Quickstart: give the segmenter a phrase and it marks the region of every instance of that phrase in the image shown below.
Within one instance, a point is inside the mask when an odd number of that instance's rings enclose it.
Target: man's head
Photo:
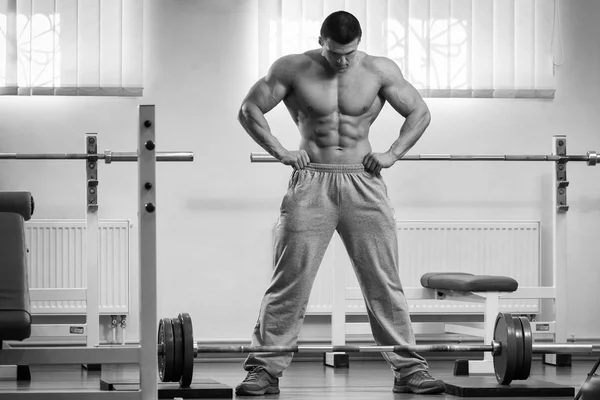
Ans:
[[[338,11],[329,15],[323,22],[320,32],[319,43],[323,49],[322,54],[326,59],[333,70],[340,73],[352,66],[358,45],[360,43],[362,32],[359,21],[350,13],[343,11]]]

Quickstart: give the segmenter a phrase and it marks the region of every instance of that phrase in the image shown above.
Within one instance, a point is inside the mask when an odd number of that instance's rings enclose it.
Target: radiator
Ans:
[[[51,289],[58,291],[62,289],[83,288],[87,287],[86,246],[86,224],[84,220],[31,220],[25,223],[26,241],[28,246],[29,286],[32,292],[38,289]],[[99,222],[98,245],[99,263],[98,267],[99,299],[99,314],[129,314],[129,220],[104,220]],[[56,300],[52,301],[32,301],[31,308],[33,314],[83,314],[87,311],[85,301],[77,300]]]
[[[538,221],[478,221],[474,222],[458,221],[398,221],[399,265],[399,273],[404,287],[421,287],[420,278],[425,272],[446,272],[450,271],[509,276],[516,279],[521,287],[536,287],[540,286],[541,262],[541,250],[540,225]],[[346,287],[353,288],[359,286],[349,259],[341,241],[336,234],[328,249],[314,284],[307,312],[315,314],[330,313],[332,309],[333,271],[333,264],[341,265],[345,270]],[[482,304],[440,300],[431,300],[409,299],[410,313],[479,313],[483,311]],[[533,299],[501,300],[500,309],[504,311],[536,314],[539,310],[539,300]],[[365,313],[363,301],[347,300],[346,305],[346,313]]]

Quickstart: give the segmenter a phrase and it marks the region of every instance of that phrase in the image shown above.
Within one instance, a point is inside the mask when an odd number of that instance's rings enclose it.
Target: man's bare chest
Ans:
[[[378,98],[380,84],[376,77],[369,74],[349,73],[330,77],[326,77],[315,75],[308,75],[297,77],[294,87],[294,96],[298,105],[302,110],[322,115],[329,115],[335,113],[358,116],[370,110]]]

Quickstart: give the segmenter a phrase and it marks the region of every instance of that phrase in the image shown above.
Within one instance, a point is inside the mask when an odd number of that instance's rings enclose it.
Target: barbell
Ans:
[[[137,161],[138,157],[137,152],[114,152],[106,149],[104,153],[14,153],[0,153],[0,160],[84,160],[91,161],[104,160],[107,165],[113,162],[124,162]],[[194,152],[156,152],[156,161],[167,161],[171,162],[194,161]],[[145,145],[151,150],[156,146],[153,142],[149,142]]]
[[[590,166],[595,166],[600,160],[600,155],[593,151],[589,151],[584,155],[458,155],[436,154],[405,155],[397,161],[533,161],[540,161],[559,162],[563,163],[570,162],[586,162]],[[276,158],[266,153],[250,153],[250,161],[256,163],[279,162]]]
[[[424,353],[445,352],[492,352],[496,379],[500,385],[508,385],[514,380],[525,380],[529,378],[533,354],[592,353],[597,349],[591,344],[562,344],[558,343],[534,344],[531,327],[527,318],[513,316],[507,313],[499,313],[495,322],[493,341],[488,345],[406,345],[372,346],[212,346],[202,345],[194,341],[192,321],[189,314],[183,313],[176,318],[162,318],[159,323],[157,348],[159,377],[162,382],[179,382],[181,388],[190,387],[192,380],[194,358],[201,353],[312,353],[335,352],[408,352]]]

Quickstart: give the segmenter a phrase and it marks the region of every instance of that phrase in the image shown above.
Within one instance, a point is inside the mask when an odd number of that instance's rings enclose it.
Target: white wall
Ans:
[[[260,301],[271,274],[271,232],[291,170],[278,164],[249,164],[249,152],[260,150],[237,123],[236,116],[240,101],[257,77],[256,4],[254,0],[145,1],[144,99],[37,97],[1,97],[0,152],[82,152],[84,132],[99,133],[99,149],[132,150],[136,147],[137,104],[157,105],[157,142],[160,151],[187,150],[196,152],[195,163],[161,164],[158,169],[159,316],[175,316],[184,310],[193,316],[196,338],[248,339],[254,326]],[[555,100],[505,99],[426,99],[433,116],[431,126],[411,153],[498,154],[550,154],[553,134],[568,134],[568,153],[581,153],[600,148],[598,101],[600,89],[600,57],[598,47],[600,2],[571,0],[560,3],[565,61],[557,70],[557,92]],[[552,164],[488,163],[399,163],[384,173],[399,219],[538,219],[547,227]],[[600,170],[573,163],[569,167],[569,278],[568,283],[569,335],[600,337],[600,322],[586,311],[600,300],[596,287],[600,279],[600,269],[594,263],[600,254],[595,227],[600,221]],[[36,218],[85,218],[85,166],[71,162],[0,162],[0,189],[30,189],[37,201]],[[100,167],[100,217],[137,220],[136,165],[114,164]],[[395,138],[403,120],[388,105],[374,125],[371,135],[375,150],[386,150]],[[268,116],[274,132],[289,147],[297,144],[295,128],[282,104]],[[130,317],[128,339],[137,339],[136,317]],[[137,270],[132,283],[137,284]]]

